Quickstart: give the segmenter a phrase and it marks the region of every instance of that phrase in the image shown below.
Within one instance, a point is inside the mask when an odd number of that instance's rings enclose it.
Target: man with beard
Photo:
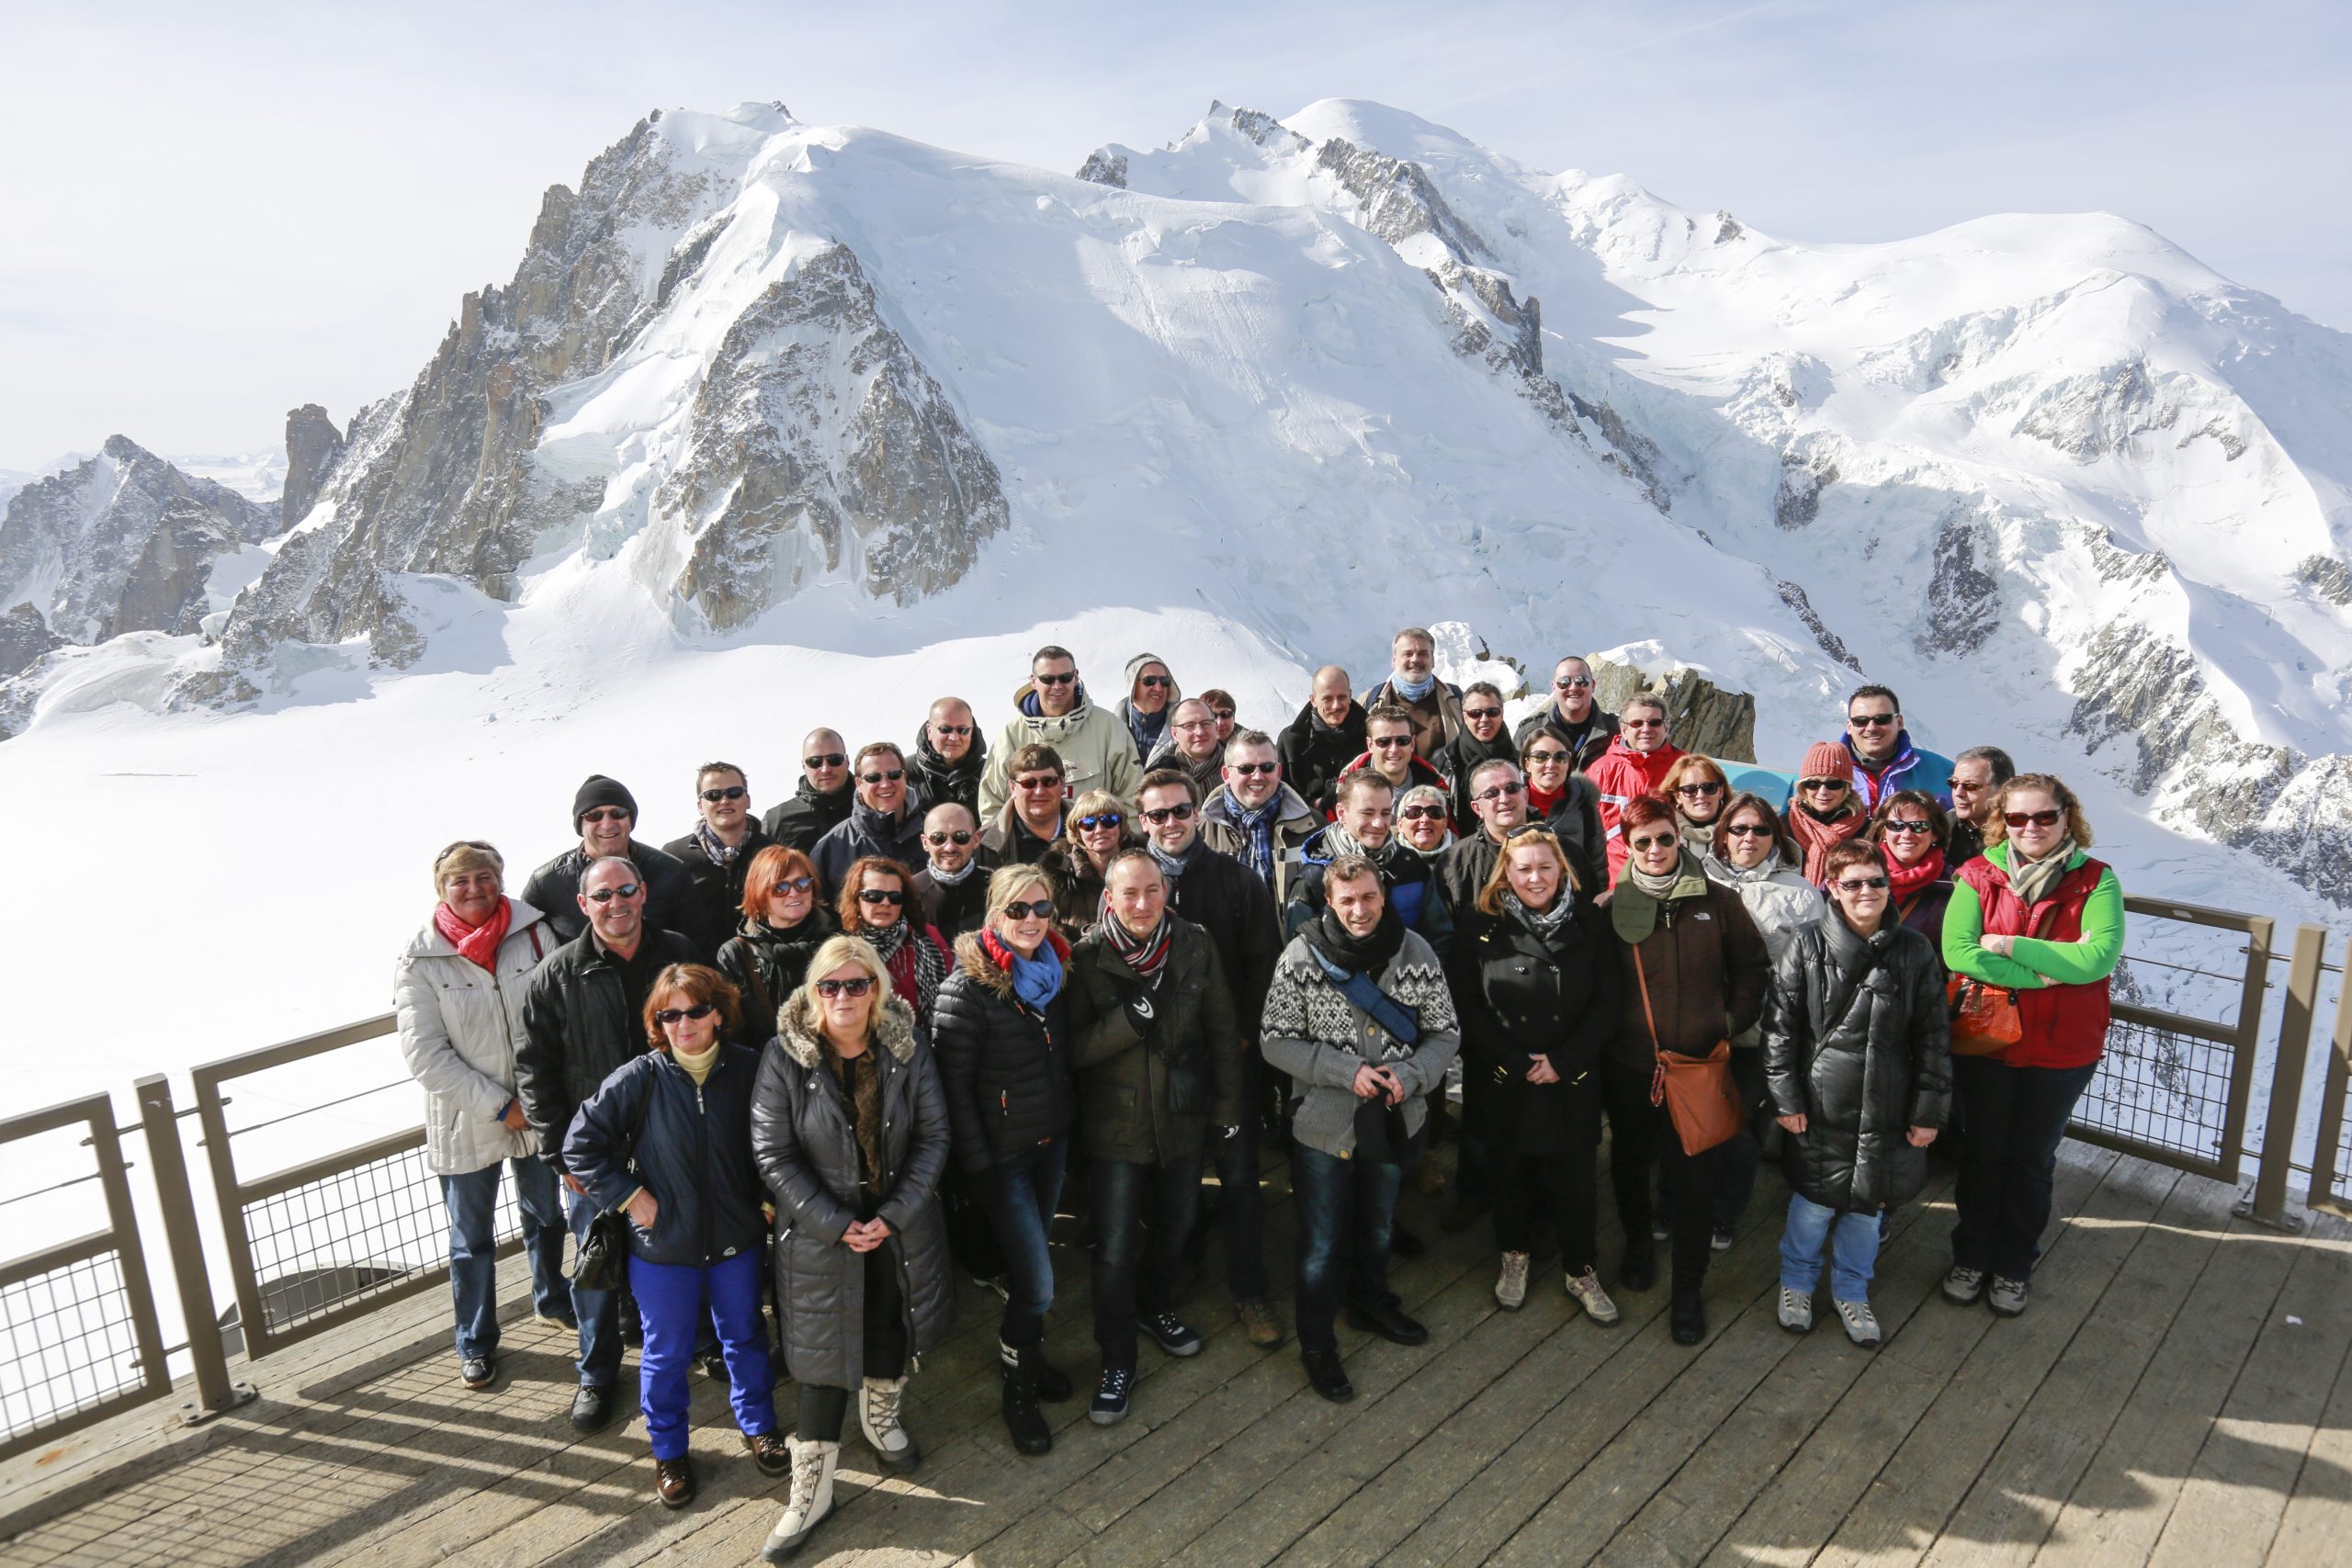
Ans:
[[[1434,675],[1434,639],[1427,630],[1417,626],[1401,629],[1392,640],[1392,672],[1389,678],[1361,695],[1367,712],[1390,703],[1403,708],[1408,716],[1415,756],[1433,764],[1441,750],[1460,734],[1462,691]]]
[[[959,697],[944,696],[932,704],[926,724],[919,730],[917,750],[909,759],[922,807],[928,807],[952,802],[962,806],[977,818],[979,785],[988,753],[970,705]]]
[[[808,853],[823,834],[848,818],[854,804],[846,744],[838,731],[821,728],[808,732],[800,748],[804,773],[793,796],[769,810],[762,822],[771,840]]]
[[[988,879],[995,868],[992,858],[982,852],[976,823],[968,807],[952,802],[933,807],[922,821],[922,841],[928,852],[928,863],[914,875],[914,891],[921,904],[923,922],[936,928],[946,940],[978,930],[985,918]]]
[[[1337,665],[1326,665],[1314,675],[1308,701],[1280,738],[1278,751],[1285,781],[1316,811],[1328,819],[1333,808],[1336,785],[1340,772],[1367,750],[1365,709],[1351,695],[1348,673]]]

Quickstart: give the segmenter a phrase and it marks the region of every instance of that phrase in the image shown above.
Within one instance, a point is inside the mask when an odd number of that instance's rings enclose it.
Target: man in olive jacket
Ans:
[[[1090,1155],[1098,1236],[1092,1280],[1096,1337],[1103,1363],[1091,1418],[1106,1426],[1125,1416],[1136,1371],[1138,1326],[1171,1355],[1196,1354],[1202,1339],[1172,1313],[1176,1280],[1194,1218],[1210,1127],[1231,1128],[1241,1119],[1241,1032],[1215,945],[1201,928],[1169,912],[1166,879],[1149,852],[1135,848],[1115,855],[1105,870],[1106,916],[1075,942],[1069,967],[1071,1055],[1083,1145]],[[1147,1200],[1151,1205],[1148,1254],[1142,1235]]]

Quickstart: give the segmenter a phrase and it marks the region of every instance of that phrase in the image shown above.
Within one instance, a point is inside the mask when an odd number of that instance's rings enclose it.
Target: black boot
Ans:
[[[1670,1335],[1675,1343],[1685,1346],[1696,1346],[1705,1338],[1707,1328],[1702,1295],[1695,1288],[1687,1292],[1678,1291],[1672,1296],[1669,1311]]]
[[[1051,1450],[1052,1434],[1038,1403],[1037,1370],[1039,1361],[1035,1348],[1016,1349],[1011,1347],[1000,1348],[1004,1365],[1001,1403],[1003,1418],[1015,1450],[1025,1455],[1040,1455]]]
[[[1637,1292],[1647,1291],[1655,1286],[1657,1280],[1653,1244],[1645,1236],[1637,1236],[1627,1241],[1620,1273],[1623,1289]]]

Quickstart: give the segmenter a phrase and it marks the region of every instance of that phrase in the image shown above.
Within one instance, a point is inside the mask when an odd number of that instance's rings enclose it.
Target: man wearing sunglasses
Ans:
[[[1935,797],[1939,805],[1949,803],[1953,761],[1912,745],[1895,693],[1885,685],[1871,684],[1858,688],[1848,701],[1844,743],[1854,761],[1854,788],[1865,812],[1873,812],[1883,799],[1905,789],[1917,790]]]
[[[793,796],[769,810],[763,821],[763,829],[773,841],[808,853],[822,835],[847,818],[854,805],[847,749],[840,733],[820,728],[808,733],[801,742],[802,776]]]
[[[924,858],[922,815],[908,788],[908,767],[903,753],[892,742],[872,742],[859,749],[853,761],[852,773],[855,802],[849,818],[824,835],[809,853],[828,895],[839,893],[842,878],[856,860],[871,856],[889,859],[908,866],[920,865]]]
[[[700,962],[693,947],[676,932],[648,928],[647,890],[640,868],[624,854],[594,860],[582,876],[573,904],[584,926],[578,938],[555,950],[533,971],[523,1001],[525,1038],[515,1056],[516,1091],[543,1157],[563,1179],[565,1211],[575,1238],[583,1242],[597,1210],[563,1164],[562,1145],[576,1111],[615,1069],[649,1048],[642,1015],[648,991],[666,965]],[[608,1423],[622,1358],[619,1292],[575,1289],[571,1293],[579,1325],[578,1387],[571,1419],[578,1430],[594,1431]]]
[[[1499,759],[1478,765],[1470,775],[1470,806],[1478,825],[1476,831],[1465,832],[1440,859],[1439,891],[1450,908],[1471,908],[1499,856],[1501,844],[1515,830],[1528,823],[1528,798],[1524,775],[1516,761]]]
[[[1261,730],[1238,731],[1224,747],[1221,786],[1209,793],[1201,815],[1201,836],[1209,847],[1241,863],[1268,887],[1277,906],[1284,899],[1295,849],[1324,826],[1324,820],[1284,779],[1275,741]]]
[[[1569,746],[1577,771],[1589,770],[1605,753],[1621,730],[1619,718],[1601,708],[1595,700],[1596,683],[1589,663],[1578,656],[1566,656],[1556,663],[1551,678],[1551,701],[1547,705],[1521,722],[1514,732],[1514,742],[1521,748],[1535,730],[1548,727]]]
[[[1417,751],[1413,716],[1402,706],[1394,703],[1376,705],[1366,713],[1366,750],[1340,771],[1339,784],[1360,772],[1368,772],[1383,778],[1396,795],[1422,784],[1446,787],[1446,777]]]
[[[980,781],[979,815],[985,820],[995,818],[1012,796],[1011,762],[1016,753],[1030,745],[1049,746],[1060,759],[1063,780],[1071,795],[1100,787],[1124,799],[1131,797],[1140,773],[1136,741],[1118,715],[1091,704],[1070,651],[1049,644],[1033,655],[1030,678],[1013,694],[1018,715],[1005,726]]]
[[[1416,758],[1433,763],[1442,748],[1462,733],[1462,689],[1439,679],[1434,672],[1434,642],[1430,632],[1415,626],[1399,630],[1392,640],[1392,671],[1389,677],[1360,696],[1367,713],[1387,704],[1406,711]]]
[[[1612,886],[1628,857],[1619,820],[1626,805],[1640,796],[1660,795],[1668,773],[1685,753],[1669,741],[1668,710],[1662,698],[1648,693],[1637,693],[1623,703],[1619,715],[1620,733],[1611,739],[1604,754],[1586,771],[1600,795],[1599,818],[1606,841],[1608,877]]]
[[[1284,779],[1307,804],[1327,820],[1333,807],[1333,795],[1340,772],[1366,750],[1365,711],[1351,694],[1347,671],[1333,664],[1317,670],[1312,679],[1309,698],[1279,739],[1278,750]]]
[[[1463,729],[1432,759],[1439,772],[1452,781],[1451,803],[1455,820],[1467,823],[1474,816],[1469,801],[1468,777],[1480,763],[1498,759],[1517,759],[1519,748],[1504,724],[1504,700],[1498,688],[1490,682],[1477,682],[1464,687],[1460,707]]]
[[[944,696],[932,704],[925,725],[919,730],[916,750],[908,760],[912,770],[911,780],[923,806],[933,807],[951,802],[962,806],[977,818],[980,781],[988,755],[988,747],[979,735],[972,708],[960,697]]]
[[[951,943],[956,936],[978,930],[985,919],[988,881],[995,867],[994,858],[984,852],[973,813],[963,805],[951,802],[933,807],[922,821],[922,840],[929,860],[914,875],[913,888],[922,907],[923,922],[933,927]]]
[[[668,852],[632,837],[639,812],[632,794],[617,781],[599,773],[585,780],[575,795],[571,818],[580,842],[537,868],[524,885],[522,898],[545,914],[557,937],[568,942],[580,937],[587,926],[579,899],[586,870],[600,859],[625,856],[641,874],[644,920],[649,929],[676,931],[691,944],[695,962],[712,963],[718,944],[732,930],[732,919],[707,924],[704,902],[686,866]]]
[[[746,775],[737,764],[711,761],[697,770],[695,781],[697,824],[693,831],[662,846],[663,852],[679,861],[694,886],[700,930],[718,933],[721,942],[733,931],[741,911],[745,882],[752,857],[773,841],[752,812]]]

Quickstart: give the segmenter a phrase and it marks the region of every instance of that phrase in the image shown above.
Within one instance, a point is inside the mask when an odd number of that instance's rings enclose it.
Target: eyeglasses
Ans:
[[[1570,753],[1564,750],[1531,750],[1526,755],[1526,761],[1532,765],[1547,765],[1564,763],[1569,760]]]
[[[869,889],[862,889],[857,896],[861,903],[871,905],[885,905],[894,907],[903,905],[906,896],[902,890]]]
[[[1677,785],[1677,795],[1691,798],[1710,798],[1721,793],[1724,786],[1719,783],[1708,781],[1696,781]]]
[[[1476,721],[1500,717],[1504,711],[1499,707],[1487,707],[1473,708],[1465,707],[1461,711],[1464,720]]]
[[[1677,835],[1668,833],[1628,840],[1629,847],[1637,852],[1646,851],[1656,846],[1677,843],[1679,840]]]
[[[625,900],[635,897],[640,890],[640,884],[631,882],[623,884],[617,886],[582,893],[582,897],[599,904],[604,904],[616,897]]]
[[[1555,689],[1569,690],[1590,688],[1594,682],[1589,677],[1571,677],[1563,679],[1555,679],[1553,684]]]
[[[814,879],[807,875],[777,879],[771,896],[809,891],[814,886]]]
[[[925,835],[926,841],[935,848],[952,842],[960,846],[969,844],[975,836],[971,831],[959,829],[947,831],[934,831]]]
[[[1017,787],[1026,792],[1038,792],[1061,789],[1062,780],[1054,774],[1043,776],[1021,778],[1015,781]]]
[[[1830,779],[1802,780],[1798,786],[1801,790],[1811,792],[1842,793],[1850,787],[1848,781]]]
[[[1867,890],[1883,890],[1890,886],[1889,879],[1884,875],[1868,877],[1841,879],[1834,885],[1838,890],[1850,894]]]
[[[1405,820],[1445,819],[1449,814],[1446,808],[1440,806],[1422,805],[1405,807],[1397,816]]]
[[[1775,829],[1768,825],[1749,822],[1728,825],[1724,829],[1728,837],[1743,839],[1760,836],[1769,837],[1775,836]]]
[[[1390,749],[1399,747],[1409,747],[1413,742],[1410,735],[1405,736],[1387,736],[1372,738],[1369,742],[1370,747],[1381,749]]]
[[[1017,921],[1031,919],[1046,919],[1055,915],[1055,906],[1049,898],[1031,901],[1012,901],[1004,906],[1003,912],[1012,919]]]
[[[1123,815],[1118,813],[1098,813],[1078,818],[1074,826],[1082,830],[1091,831],[1102,829],[1116,829],[1123,825],[1125,819]]]
[[[818,980],[815,984],[819,995],[826,998],[845,996],[854,998],[864,997],[871,991],[875,983],[869,976],[844,980],[829,978]]]
[[[625,807],[608,807],[593,808],[582,813],[581,818],[583,823],[601,823],[608,820],[618,821],[628,821],[633,818],[633,813]]]
[[[469,848],[493,855],[497,853],[492,845],[481,840],[461,840],[453,841],[435,855],[433,864],[436,871],[445,861],[459,850]]]
[[[1522,794],[1524,786],[1519,781],[1505,781],[1478,793],[1472,798],[1481,801],[1491,801],[1500,798],[1513,797]]]
[[[935,734],[948,738],[971,736],[974,732],[975,727],[970,725],[946,725],[934,723],[932,727]]]
[[[1849,728],[1873,728],[1893,727],[1898,722],[1899,715],[1888,712],[1888,714],[1849,715]]]
[[[1218,721],[1213,716],[1210,717],[1179,721],[1174,724],[1174,728],[1181,730],[1213,729]]]
[[[1140,814],[1146,820],[1155,825],[1164,824],[1171,820],[1180,822],[1191,819],[1194,814],[1195,808],[1192,803],[1186,802],[1175,806],[1144,810]]]
[[[711,1002],[702,1002],[684,1009],[671,1008],[658,1010],[653,1014],[656,1023],[666,1028],[684,1020],[699,1021],[708,1017],[717,1010]]]
[[[1173,685],[1172,677],[1164,675],[1146,675],[1139,677],[1136,684],[1141,687],[1152,689],[1166,688]]]
[[[804,757],[804,766],[811,772],[842,767],[847,763],[847,754],[841,752],[831,752]]]
[[[1930,824],[1924,820],[1902,819],[1889,819],[1883,824],[1882,831],[1888,834],[1924,835],[1931,832]]]
[[[2028,813],[2020,812],[2003,813],[2003,820],[2009,829],[2020,829],[2029,825],[2045,828],[2054,826],[2062,819],[2064,813],[2056,808]]]
[[[1041,685],[1062,685],[1074,683],[1077,679],[1077,672],[1073,671],[1057,674],[1038,674],[1033,677],[1035,683]]]
[[[901,768],[884,771],[870,772],[860,774],[861,781],[870,785],[876,784],[883,782],[899,782],[905,777],[905,770]]]
[[[1279,773],[1281,764],[1277,761],[1262,761],[1228,764],[1232,772],[1238,775],[1247,777],[1261,773],[1271,775]]]
[[[747,793],[746,787],[742,785],[706,789],[699,792],[699,797],[703,802],[714,804],[725,800],[741,799]]]
[[[1637,719],[1624,718],[1621,720],[1621,728],[1631,729],[1665,728],[1665,720],[1660,718]]]

